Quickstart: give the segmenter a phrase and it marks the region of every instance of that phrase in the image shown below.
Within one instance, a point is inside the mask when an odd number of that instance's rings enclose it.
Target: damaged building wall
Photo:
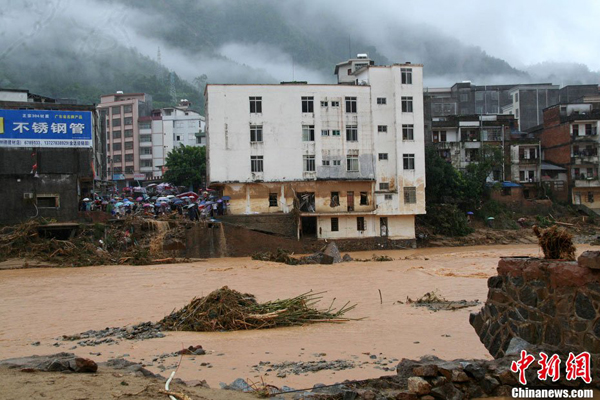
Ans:
[[[308,85],[304,83],[283,83],[279,85],[208,85],[206,89],[208,173],[211,184],[222,189],[224,195],[230,197],[228,211],[232,214],[260,214],[287,213],[293,210],[295,197],[301,199],[300,211],[307,230],[321,238],[329,238],[329,229],[316,229],[317,220],[310,217],[344,214],[356,223],[356,215],[409,216],[405,222],[398,223],[397,238],[414,238],[414,214],[425,214],[425,171],[422,80],[422,66],[408,63],[388,66],[368,66],[356,71],[354,85]],[[363,223],[371,227],[354,228],[343,237],[380,236],[379,218],[371,217]]]
[[[401,216],[397,215],[386,217],[371,214],[369,215],[344,215],[328,216],[320,215],[317,219],[319,233],[319,237],[324,237],[330,239],[343,239],[354,238],[377,237],[383,237],[395,240],[398,239],[414,239],[415,218],[411,215]],[[364,222],[358,222],[361,218]]]

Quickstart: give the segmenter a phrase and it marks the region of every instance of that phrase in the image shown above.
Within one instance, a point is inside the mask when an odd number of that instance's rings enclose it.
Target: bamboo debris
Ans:
[[[308,292],[290,299],[277,300],[264,303],[258,303],[253,295],[240,293],[225,286],[204,297],[194,299],[180,310],[174,311],[160,322],[164,330],[181,331],[223,331],[263,329],[286,326],[302,325],[308,323],[333,322],[338,323],[352,320],[342,316],[356,307],[346,302],[339,310],[333,308],[333,301],[327,310],[320,310],[314,307],[321,300],[323,292]]]

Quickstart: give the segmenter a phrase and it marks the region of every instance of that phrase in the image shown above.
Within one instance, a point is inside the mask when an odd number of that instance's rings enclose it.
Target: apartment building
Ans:
[[[183,145],[201,146],[205,122],[202,116],[189,108],[191,104],[186,100],[182,100],[178,106],[154,110],[152,108],[152,98],[149,94],[141,93],[118,93],[102,96],[98,109],[100,113],[100,118],[105,122],[107,141],[107,166],[109,179],[119,182],[120,186],[137,185],[140,181],[159,180],[164,175],[166,155],[176,146]]]
[[[595,210],[600,210],[600,182],[598,172],[600,161],[598,154],[600,121],[600,103],[582,103],[560,104],[547,108],[544,112],[543,128],[540,135],[544,160],[566,169],[571,203],[578,205],[581,204]]]
[[[361,56],[337,65],[335,71],[340,85],[307,84],[303,82],[283,83],[279,85],[206,85],[207,165],[209,182],[230,197],[229,213],[240,215],[298,213],[298,234],[327,239],[383,237],[393,240],[415,240],[414,215],[425,213],[425,185],[422,66],[408,63],[377,67],[365,56]],[[356,61],[365,64],[355,68]]]

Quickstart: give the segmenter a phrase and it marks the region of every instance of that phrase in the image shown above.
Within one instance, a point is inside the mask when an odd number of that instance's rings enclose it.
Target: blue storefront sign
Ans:
[[[125,180],[125,175],[123,174],[113,174],[113,180]]]
[[[8,110],[0,109],[0,147],[42,147],[69,148],[92,147],[92,112],[41,110]]]

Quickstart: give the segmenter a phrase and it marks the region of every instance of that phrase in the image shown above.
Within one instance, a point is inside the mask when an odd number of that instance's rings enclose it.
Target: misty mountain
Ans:
[[[157,107],[169,104],[186,97],[202,110],[204,84],[209,83],[275,83],[285,80],[306,80],[312,83],[333,83],[333,65],[359,53],[366,53],[379,64],[408,61],[425,65],[426,86],[448,86],[458,81],[470,80],[477,84],[522,83],[541,80],[564,84],[598,82],[598,73],[592,72],[584,65],[545,63],[520,70],[478,48],[461,42],[430,25],[408,21],[401,15],[369,15],[354,11],[354,7],[334,6],[321,1],[241,0],[51,0],[44,3],[27,0],[3,0],[7,5],[0,13],[0,87],[24,88],[43,95],[64,98],[74,98],[87,103],[99,102],[99,95],[119,90],[152,93]]]

